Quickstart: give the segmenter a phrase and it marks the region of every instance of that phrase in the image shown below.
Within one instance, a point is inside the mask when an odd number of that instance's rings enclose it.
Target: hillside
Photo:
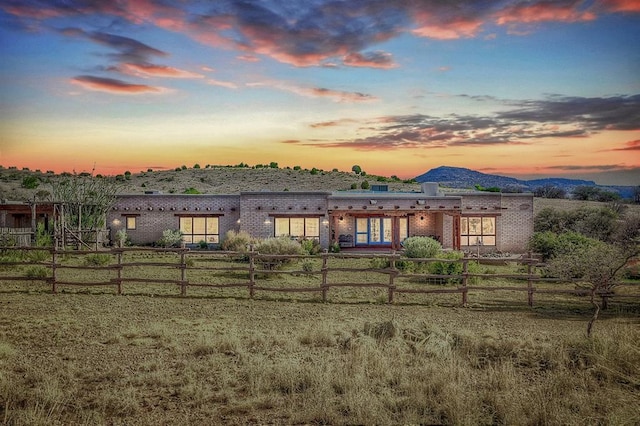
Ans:
[[[141,172],[119,177],[120,193],[134,194],[149,191],[159,191],[180,194],[192,187],[200,193],[221,194],[230,194],[248,191],[329,191],[349,190],[354,183],[358,189],[365,180],[371,185],[382,184],[388,185],[390,191],[420,191],[420,185],[416,183],[407,183],[370,175],[362,176],[346,172],[280,168],[253,168],[218,166],[207,168],[191,168],[176,170]],[[60,175],[12,168],[0,168],[0,199],[16,200],[16,201],[32,199],[38,191],[51,191],[51,182],[61,178]],[[28,189],[22,187],[23,179],[30,176],[38,177],[38,188]]]

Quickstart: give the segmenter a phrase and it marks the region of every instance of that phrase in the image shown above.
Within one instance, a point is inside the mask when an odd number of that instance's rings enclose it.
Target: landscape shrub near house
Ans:
[[[275,237],[273,238],[268,238],[258,242],[255,248],[257,252],[263,255],[300,255],[304,254],[304,250],[299,242],[288,237]],[[261,265],[263,269],[272,270],[278,269],[287,264],[295,263],[296,259],[265,258],[267,259],[258,259],[257,262]]]
[[[163,232],[163,236],[157,241],[157,245],[166,248],[179,246],[182,241],[182,232],[179,230],[168,229]]]

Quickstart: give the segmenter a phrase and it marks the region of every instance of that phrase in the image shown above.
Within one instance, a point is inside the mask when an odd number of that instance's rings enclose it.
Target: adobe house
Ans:
[[[38,223],[42,223],[48,231],[52,225],[51,219],[53,218],[54,204],[49,202],[33,203],[18,201],[0,200],[0,234],[6,235],[15,238],[17,246],[30,246],[33,237],[36,231],[36,227]]]
[[[478,192],[441,194],[436,183],[424,183],[420,192],[389,192],[384,185],[374,186],[372,191],[316,192],[246,192],[228,195],[195,195],[151,193],[136,195],[121,195],[106,218],[113,242],[117,231],[124,229],[134,244],[150,244],[160,239],[164,230],[179,229],[184,233],[183,241],[188,245],[205,241],[212,246],[217,246],[228,230],[243,230],[258,238],[264,238],[285,235],[297,238],[317,239],[325,249],[335,242],[344,248],[382,247],[400,250],[403,239],[412,236],[430,236],[439,240],[446,249],[523,252],[533,231],[533,195]]]

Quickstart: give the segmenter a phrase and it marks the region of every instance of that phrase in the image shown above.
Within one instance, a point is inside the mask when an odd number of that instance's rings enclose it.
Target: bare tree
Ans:
[[[76,236],[79,244],[83,243],[83,232],[94,233],[105,228],[106,224],[106,214],[109,209],[115,203],[120,186],[115,179],[102,177],[95,177],[91,174],[75,174],[71,176],[66,176],[52,182],[51,200],[63,206],[65,213],[61,216],[62,226],[66,231],[79,232]]]

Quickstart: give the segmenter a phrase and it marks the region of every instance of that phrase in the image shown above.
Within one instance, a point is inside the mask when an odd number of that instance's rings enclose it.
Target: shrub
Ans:
[[[298,242],[287,237],[278,237],[276,238],[269,238],[262,241],[256,246],[256,250],[262,255],[299,255],[303,254],[302,246]],[[287,264],[294,263],[296,259],[264,258],[257,261],[262,265],[263,269],[278,269]]]
[[[200,240],[198,243],[198,248],[205,250],[208,249],[209,245],[208,244],[205,240]]]
[[[449,251],[440,253],[437,257],[439,259],[457,261],[455,262],[433,262],[428,264],[428,271],[430,274],[441,275],[461,275],[464,270],[464,265],[462,261],[460,261],[465,255],[459,251]],[[478,273],[480,269],[479,265],[475,262],[467,262],[467,272],[472,273]],[[441,284],[452,283],[457,283],[461,282],[461,278],[441,278],[435,280]],[[475,278],[470,281],[475,282]]]
[[[201,192],[195,188],[191,187],[186,189],[183,191],[183,194],[187,194],[194,195],[201,194]]]
[[[124,247],[125,245],[129,245],[131,244],[130,239],[125,229],[121,229],[116,232],[116,241],[118,245],[118,247]]]
[[[107,265],[110,261],[112,257],[108,254],[94,253],[86,256],[84,260],[85,265],[90,266],[102,266]]]
[[[157,242],[158,245],[166,248],[173,247],[180,245],[182,241],[182,232],[179,230],[173,230],[170,229],[163,231],[163,236]]]
[[[243,253],[248,251],[250,244],[254,243],[254,240],[247,231],[241,231],[237,232],[233,230],[229,230],[225,235],[222,241],[221,245],[221,249],[227,251],[241,252]]]
[[[49,274],[48,269],[43,266],[31,266],[27,268],[25,273],[26,277],[31,278],[47,278]]]
[[[38,223],[36,229],[35,243],[37,247],[51,247],[53,244],[52,236],[45,228],[44,223]]]
[[[366,190],[370,188],[370,185],[368,181],[366,180],[364,180],[361,184],[361,189]]]
[[[25,176],[22,180],[21,186],[24,188],[29,189],[34,189],[38,187],[40,182],[37,176]]]
[[[339,253],[341,250],[341,248],[338,242],[332,242],[329,247],[329,252],[334,253]]]
[[[556,234],[552,232],[536,232],[531,238],[529,242],[529,249],[542,255],[542,260],[546,261],[560,255],[568,254],[579,249],[589,247],[597,243],[599,241],[576,232],[567,232],[560,234]]]
[[[311,255],[315,255],[321,252],[322,248],[318,240],[314,239],[303,239],[300,243],[303,251],[307,254]]]
[[[442,247],[440,243],[431,237],[417,236],[408,238],[403,242],[404,252],[404,256],[411,258],[434,258],[442,251]]]

